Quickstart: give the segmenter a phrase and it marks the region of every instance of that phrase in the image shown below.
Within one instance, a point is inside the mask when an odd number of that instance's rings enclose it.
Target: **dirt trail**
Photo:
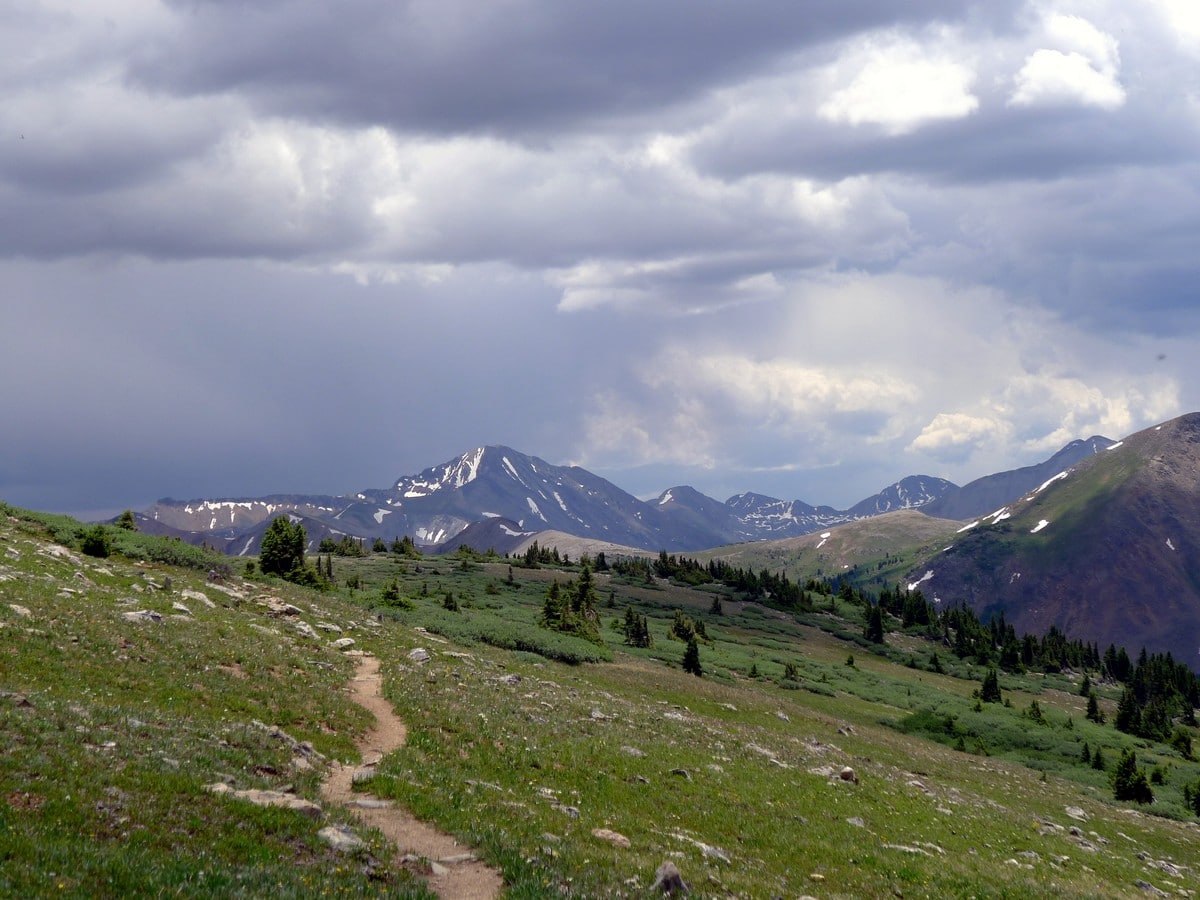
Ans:
[[[498,896],[503,885],[502,878],[496,870],[475,859],[471,849],[460,844],[452,837],[415,818],[404,809],[366,793],[352,791],[353,774],[360,769],[374,766],[388,753],[404,745],[407,734],[406,727],[381,694],[380,662],[375,656],[362,656],[351,684],[352,698],[375,715],[376,725],[357,743],[363,758],[361,766],[334,764],[322,788],[324,800],[343,805],[355,812],[364,822],[378,829],[397,846],[400,856],[411,854],[428,859],[432,865],[432,873],[427,875],[427,882],[431,890],[447,900],[489,900]]]

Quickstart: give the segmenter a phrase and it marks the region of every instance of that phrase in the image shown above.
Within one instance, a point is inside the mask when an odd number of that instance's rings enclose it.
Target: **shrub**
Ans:
[[[106,558],[110,556],[112,549],[112,543],[106,528],[101,525],[96,525],[84,531],[80,544],[80,548],[83,553],[90,556],[100,558]]]

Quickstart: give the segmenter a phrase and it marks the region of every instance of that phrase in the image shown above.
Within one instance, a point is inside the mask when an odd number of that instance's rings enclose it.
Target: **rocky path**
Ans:
[[[407,733],[405,726],[381,694],[380,662],[375,656],[362,656],[351,684],[352,698],[375,715],[376,725],[357,743],[363,758],[361,766],[335,764],[322,788],[323,799],[350,808],[366,823],[378,829],[397,846],[400,858],[407,856],[424,858],[431,863],[427,881],[431,890],[447,900],[486,900],[499,896],[503,883],[500,874],[494,869],[477,860],[469,848],[462,846],[452,837],[415,818],[404,809],[366,793],[351,791],[355,771],[372,768],[389,752],[404,745]]]

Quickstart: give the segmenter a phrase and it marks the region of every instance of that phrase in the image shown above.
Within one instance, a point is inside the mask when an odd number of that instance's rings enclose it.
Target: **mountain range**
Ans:
[[[285,495],[235,499],[161,500],[137,516],[141,529],[215,546],[232,555],[256,554],[264,529],[276,515],[289,514],[304,524],[313,546],[324,537],[394,538],[408,534],[422,548],[453,548],[469,537],[473,546],[508,551],[538,532],[555,531],[639,550],[695,551],[726,544],[793,537],[901,509],[922,509],[938,516],[964,518],[984,513],[1042,481],[1048,472],[1061,470],[1113,442],[1103,437],[1073,442],[1042,464],[982,478],[963,487],[930,475],[910,475],[845,510],[744,492],[721,502],[684,485],[670,488],[646,502],[578,466],[557,466],[501,445],[480,447],[414,475],[401,477],[390,488],[365,490],[351,496]]]

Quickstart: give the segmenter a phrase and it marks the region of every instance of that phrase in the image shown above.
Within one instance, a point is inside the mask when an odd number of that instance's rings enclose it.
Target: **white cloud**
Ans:
[[[938,413],[910,444],[908,450],[929,453],[936,457],[949,460],[967,458],[971,452],[991,442],[1007,442],[1013,430],[1012,424],[995,417],[987,417],[962,413]]]
[[[836,89],[818,109],[819,116],[829,121],[854,125],[880,125],[888,134],[899,135],[913,131],[932,121],[963,118],[978,110],[980,100],[970,91],[976,75],[971,66],[948,55],[940,48],[923,46],[909,39],[886,37],[866,40],[830,69],[829,78],[836,82],[849,82]]]
[[[1009,103],[1014,106],[1086,105],[1108,110],[1119,108],[1125,103],[1126,93],[1119,79],[1120,59],[1117,40],[1080,17],[1055,14],[1047,17],[1044,24],[1044,41],[1052,46],[1039,48],[1029,55],[1016,75]]]
[[[1170,30],[1172,36],[1179,47],[1194,54],[1200,54],[1200,5],[1193,0],[1148,0],[1149,5],[1158,12]]]

